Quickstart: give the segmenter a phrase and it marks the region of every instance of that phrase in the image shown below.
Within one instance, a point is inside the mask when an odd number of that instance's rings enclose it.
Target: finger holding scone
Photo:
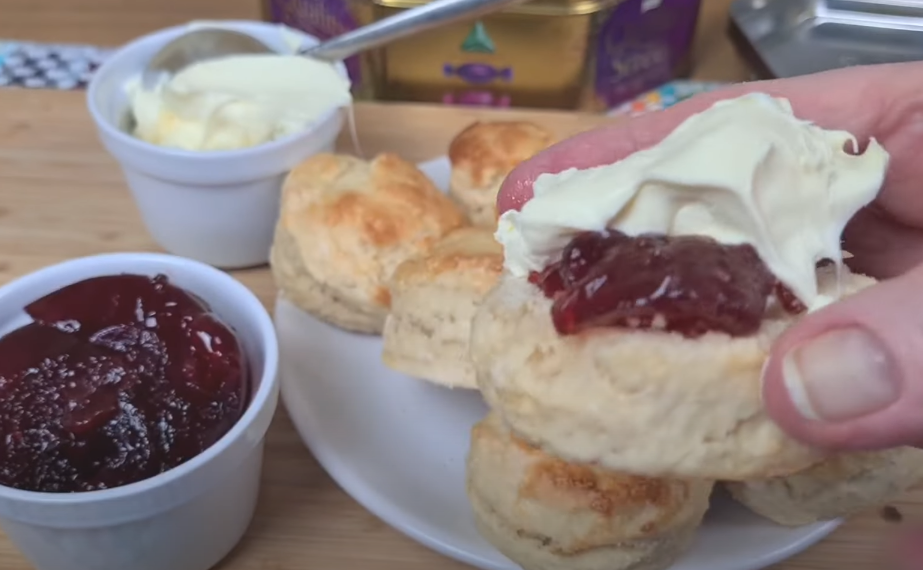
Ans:
[[[761,93],[719,102],[687,120],[661,142],[609,165],[544,174],[533,181],[533,198],[520,209],[502,213],[496,235],[504,250],[505,275],[479,309],[472,326],[471,355],[484,398],[518,436],[568,461],[597,464],[611,470],[654,477],[741,480],[790,475],[825,459],[825,453],[792,439],[767,416],[761,400],[760,375],[774,339],[802,315],[875,283],[844,268],[839,236],[847,220],[875,197],[884,179],[888,154],[873,140],[862,154],[846,152],[852,136],[842,131],[829,131],[797,118],[788,102]]]
[[[528,280],[506,277],[481,305],[472,326],[471,353],[483,397],[520,436],[571,462],[596,462],[610,469],[653,476],[742,480],[788,474],[802,470],[823,458],[823,453],[796,442],[779,429],[765,413],[760,396],[760,373],[774,338],[796,318],[780,310],[765,320],[757,332],[741,338],[714,332],[690,339],[673,332],[600,327],[574,335],[560,335],[552,321],[553,302]],[[834,268],[819,269],[823,292],[831,292],[841,285],[846,293],[872,284],[871,279],[851,274],[838,286]]]

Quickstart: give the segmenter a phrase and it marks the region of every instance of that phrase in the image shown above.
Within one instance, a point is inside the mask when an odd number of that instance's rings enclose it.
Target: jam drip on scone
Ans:
[[[785,311],[796,314],[806,309],[792,293],[773,276],[751,245],[724,245],[708,237],[649,235],[630,237],[618,231],[581,233],[565,247],[560,260],[539,273],[533,273],[529,279],[553,300],[552,319],[558,333],[567,335],[598,327],[621,327],[666,330],[694,338],[713,331],[741,337],[754,333],[760,328],[770,297],[774,295]]]

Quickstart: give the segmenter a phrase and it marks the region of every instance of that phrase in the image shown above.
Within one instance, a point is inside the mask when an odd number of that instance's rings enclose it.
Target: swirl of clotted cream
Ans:
[[[848,132],[826,130],[795,117],[788,101],[758,93],[719,102],[686,120],[658,144],[610,165],[543,175],[534,182],[534,197],[519,211],[507,211],[500,217],[496,238],[504,247],[506,269],[514,276],[525,276],[558,260],[565,245],[579,232],[616,229],[629,235],[648,233],[709,236],[724,244],[751,244],[770,271],[811,310],[832,301],[818,294],[815,267],[822,258],[842,263],[841,236],[846,224],[856,212],[875,198],[883,182],[890,156],[873,138],[861,155],[855,137]]]
[[[350,83],[332,64],[303,56],[279,54],[259,54],[232,56],[201,61],[181,70],[170,79],[150,90],[144,89],[138,79],[128,85],[131,112],[135,121],[134,136],[156,145],[198,151],[230,150],[256,146],[304,130],[330,110],[351,105]]]

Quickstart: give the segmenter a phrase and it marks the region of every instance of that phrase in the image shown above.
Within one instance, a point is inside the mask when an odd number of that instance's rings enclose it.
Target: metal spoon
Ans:
[[[332,62],[338,61],[366,50],[375,48],[404,37],[463,19],[473,19],[526,0],[435,0],[428,3],[351,31],[314,46],[300,50],[298,54]],[[270,53],[274,51],[261,41],[245,33],[221,28],[202,28],[182,35],[165,45],[149,62],[142,74],[142,84],[147,88],[152,88],[169,76],[198,61],[232,55]]]

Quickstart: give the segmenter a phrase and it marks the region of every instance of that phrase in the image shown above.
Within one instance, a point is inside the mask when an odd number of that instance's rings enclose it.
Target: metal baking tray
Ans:
[[[736,0],[731,4],[729,34],[757,76],[764,78],[789,77],[856,65],[923,60],[923,0]]]

